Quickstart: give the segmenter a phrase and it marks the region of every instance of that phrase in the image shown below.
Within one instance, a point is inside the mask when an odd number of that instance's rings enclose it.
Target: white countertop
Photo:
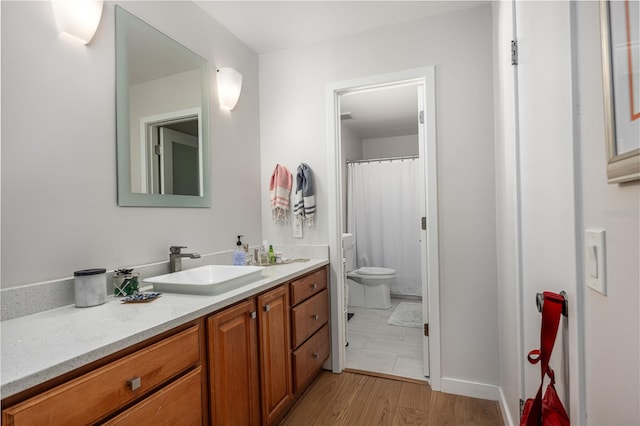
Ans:
[[[161,297],[149,303],[126,304],[111,296],[105,304],[88,308],[77,308],[72,305],[1,322],[0,396],[5,398],[51,379],[190,321],[206,315],[325,265],[329,263],[327,259],[311,259],[307,261],[266,267],[263,271],[262,279],[217,296],[188,295],[164,293]]]

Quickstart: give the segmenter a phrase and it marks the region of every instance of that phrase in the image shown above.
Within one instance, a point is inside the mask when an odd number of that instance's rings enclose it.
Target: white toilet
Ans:
[[[343,234],[343,253],[346,263],[346,282],[348,294],[348,302],[349,306],[358,307],[363,307],[379,309],[389,309],[391,306],[390,295],[390,284],[395,280],[395,270],[387,268],[375,267],[362,267],[356,270],[355,263],[355,239],[353,234]]]

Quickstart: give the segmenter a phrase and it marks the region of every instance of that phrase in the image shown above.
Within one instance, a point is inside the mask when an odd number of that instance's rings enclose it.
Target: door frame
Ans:
[[[428,66],[386,74],[374,75],[356,79],[332,83],[326,86],[326,103],[328,148],[327,163],[329,209],[328,213],[330,268],[329,278],[331,291],[332,345],[331,363],[333,373],[340,373],[345,367],[346,352],[342,341],[347,324],[344,315],[344,266],[342,260],[342,227],[341,214],[343,210],[342,201],[342,161],[340,131],[340,95],[345,92],[405,83],[421,84],[423,88],[424,110],[424,121],[421,125],[425,136],[423,144],[420,148],[420,161],[424,161],[423,166],[426,175],[424,184],[426,191],[425,195],[427,228],[426,236],[427,266],[426,286],[428,290],[426,296],[428,305],[429,345],[428,357],[430,373],[429,380],[432,389],[437,391],[441,389],[441,357],[440,352],[439,265],[437,177],[436,113],[435,108],[435,66]]]
[[[153,184],[153,167],[149,160],[152,156],[153,150],[153,145],[158,142],[153,140],[152,133],[152,129],[171,124],[197,119],[198,127],[198,147],[200,178],[199,186],[202,197],[204,185],[203,137],[202,118],[202,109],[198,107],[190,108],[142,117],[139,119],[139,146],[141,191],[143,193],[153,193],[154,189]]]

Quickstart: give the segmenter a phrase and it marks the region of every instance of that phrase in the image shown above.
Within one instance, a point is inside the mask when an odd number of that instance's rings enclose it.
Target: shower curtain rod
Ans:
[[[393,157],[377,158],[373,159],[353,160],[347,160],[346,162],[347,164],[356,163],[361,163],[380,162],[384,161],[405,160],[405,159],[410,160],[419,159],[419,156],[414,155],[412,156],[403,156]]]

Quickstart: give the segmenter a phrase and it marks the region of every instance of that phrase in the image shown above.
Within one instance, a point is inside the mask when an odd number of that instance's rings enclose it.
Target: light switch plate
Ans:
[[[302,220],[299,220],[295,217],[292,218],[293,234],[293,238],[303,238]]]
[[[605,233],[605,229],[588,229],[585,231],[584,252],[584,274],[586,286],[606,296],[607,292],[606,285],[606,256]]]

